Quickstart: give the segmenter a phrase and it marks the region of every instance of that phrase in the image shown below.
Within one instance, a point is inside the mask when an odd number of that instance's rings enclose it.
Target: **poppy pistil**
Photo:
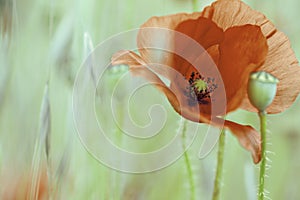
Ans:
[[[185,96],[189,97],[188,98],[188,102],[190,106],[193,106],[197,104],[203,104],[205,105],[210,103],[211,99],[211,93],[217,88],[217,84],[214,83],[214,78],[204,78],[197,72],[192,72],[188,80],[189,84],[189,85],[184,92]]]

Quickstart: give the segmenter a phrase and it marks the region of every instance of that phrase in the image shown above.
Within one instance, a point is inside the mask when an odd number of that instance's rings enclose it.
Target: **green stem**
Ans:
[[[123,105],[121,102],[119,106],[118,104],[118,114],[117,119],[119,123],[119,128],[118,126],[116,132],[117,142],[117,146],[118,144],[120,148],[123,148],[122,139],[123,141],[123,134],[122,129],[124,121],[124,114]]]
[[[119,127],[117,127],[116,132],[116,140],[117,145],[121,148],[123,148],[123,143],[122,145],[123,138],[123,134],[122,130],[124,119],[124,112],[121,102],[118,106],[118,113],[117,120],[119,123]],[[121,184],[120,186],[121,180],[121,174],[117,171],[114,172],[115,178],[115,186],[114,191],[115,196],[114,199],[121,199]]]
[[[197,0],[192,0],[193,11],[197,11]]]
[[[190,191],[191,195],[190,198],[191,200],[195,200],[195,194],[196,196],[195,189],[195,185],[193,177],[193,173],[190,160],[188,154],[187,150],[184,149],[186,149],[185,142],[186,133],[187,127],[187,121],[185,120],[183,121],[182,138],[183,142],[184,158],[187,171],[189,180],[190,187]]]
[[[221,132],[219,139],[218,153],[217,158],[217,166],[215,179],[214,184],[214,188],[213,195],[212,199],[215,200],[219,200],[220,198],[220,192],[222,185],[223,172],[224,158],[225,140],[225,130],[224,128]]]
[[[260,168],[259,186],[258,198],[259,200],[263,200],[265,195],[264,192],[265,179],[266,167],[266,114],[263,110],[263,112],[259,112],[260,123],[261,131],[261,151],[262,158]]]

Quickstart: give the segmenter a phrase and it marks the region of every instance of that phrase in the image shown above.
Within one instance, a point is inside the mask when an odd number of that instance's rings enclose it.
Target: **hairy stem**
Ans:
[[[259,112],[260,123],[261,131],[261,151],[262,158],[260,168],[259,186],[258,197],[259,200],[263,200],[265,195],[264,192],[265,179],[266,167],[266,113],[264,112]]]
[[[222,185],[223,172],[224,158],[225,140],[225,130],[224,128],[221,132],[219,139],[218,153],[217,158],[217,166],[215,178],[214,185],[213,197],[211,198],[214,200],[219,200],[220,198],[220,192]]]
[[[187,126],[187,121],[185,120],[183,121],[182,136],[183,143],[184,157],[185,163],[188,175],[189,182],[190,188],[190,198],[191,200],[195,200],[196,197],[194,196],[196,195],[195,190],[195,185],[193,175],[193,173],[190,160],[188,154],[187,150],[185,150],[186,148],[185,142]]]

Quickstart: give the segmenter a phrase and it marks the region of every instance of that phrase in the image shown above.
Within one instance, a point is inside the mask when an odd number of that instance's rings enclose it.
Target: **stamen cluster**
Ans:
[[[206,78],[202,77],[198,72],[192,72],[188,80],[189,84],[190,84],[186,89],[184,92],[185,96],[189,97],[188,102],[190,106],[193,106],[198,103],[198,104],[202,104],[206,105],[210,103],[211,99],[211,93],[218,87],[216,83],[214,78],[209,78],[211,77]],[[199,82],[200,82],[202,86],[200,88],[199,86]]]

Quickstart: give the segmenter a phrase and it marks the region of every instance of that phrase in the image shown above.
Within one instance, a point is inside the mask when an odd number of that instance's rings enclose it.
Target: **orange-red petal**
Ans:
[[[225,36],[223,41],[219,47],[220,52],[219,69],[223,79],[225,87],[227,99],[227,112],[237,109],[241,104],[247,92],[247,88],[248,78],[251,72],[257,69],[262,65],[265,60],[268,50],[266,39],[263,35],[259,27],[252,25],[245,25],[230,28],[225,31]]]
[[[121,50],[113,54],[111,61],[112,65],[119,65],[124,64],[129,66],[140,65],[144,65],[145,63],[144,59],[142,58],[138,55],[132,51],[126,50]]]
[[[211,6],[207,6],[202,12],[201,16],[208,18],[215,22],[217,25],[225,30],[231,27],[249,24],[256,25],[260,26],[264,35],[266,36],[272,34],[273,30],[272,26],[269,21],[264,15],[259,12],[254,10],[249,6],[243,2],[239,0],[219,0],[214,2]]]
[[[278,113],[283,111],[291,105],[299,94],[300,90],[300,69],[299,64],[291,47],[288,38],[281,32],[277,31],[273,36],[268,39],[269,48],[269,52],[264,65],[259,68],[259,70],[265,71],[271,74],[276,77],[279,81],[277,87],[277,93],[274,100],[271,105],[267,109],[267,113]],[[242,108],[252,111],[256,111],[255,110],[246,97],[243,102]]]
[[[229,128],[235,137],[236,136],[239,142],[246,150],[250,151],[253,159],[253,162],[257,164],[261,159],[261,139],[259,134],[253,127],[244,125],[238,124],[234,122],[228,121],[226,119],[225,123],[225,127]]]
[[[268,113],[275,113],[282,112],[292,104],[300,91],[299,84],[300,86],[300,79],[298,78],[300,74],[300,68],[296,57],[292,49],[289,41],[285,34],[277,30],[275,26],[261,13],[252,9],[247,5],[241,1],[237,0],[218,0],[210,6],[206,7],[202,13],[202,16],[212,20],[219,26],[225,30],[230,27],[234,26],[238,26],[246,24],[259,25],[263,34],[267,39],[269,50],[264,64],[258,69],[270,73],[279,79],[278,90],[277,94],[273,102],[267,110]],[[251,111],[257,111],[250,103],[247,97],[242,102],[242,108]]]
[[[177,33],[174,31],[178,24],[185,20],[190,19],[195,19],[199,17],[200,13],[196,12],[190,14],[184,13],[180,13],[171,15],[156,17],[152,17],[143,24],[140,28],[137,38],[137,45],[142,58],[149,64],[158,63],[167,67],[172,67],[174,51],[175,51],[174,46],[174,37]],[[168,79],[172,79],[169,74],[161,74],[160,72],[156,72],[158,73],[168,78]]]
[[[185,34],[202,45],[204,49],[206,49],[213,45],[220,43],[223,39],[223,30],[219,27],[212,21],[208,19],[203,17],[200,17],[196,19],[189,19],[184,21],[179,24],[178,25],[175,30],[181,33]],[[181,49],[185,49],[189,47],[189,44],[181,44],[185,46]]]
[[[143,24],[140,28],[137,39],[137,44],[140,53],[147,63],[157,63],[164,64],[169,66],[172,59],[169,53],[165,51],[160,51],[156,52],[148,48],[155,47],[159,48],[162,50],[168,50],[168,51],[173,49],[174,31],[178,24],[185,20],[190,19],[195,19],[199,17],[201,13],[195,12],[190,14],[184,13],[180,13],[171,15],[156,17],[152,17]]]
[[[202,66],[193,66],[192,63],[188,62],[187,59],[194,61],[198,58],[204,53],[198,50],[198,51],[194,48],[195,42],[203,48],[203,51],[214,45],[219,44],[223,39],[223,30],[216,25],[215,23],[208,19],[202,17],[198,17],[200,18],[186,20],[181,23],[177,26],[175,30],[189,37],[189,40],[183,39],[180,34],[176,34],[174,40],[175,48],[175,52],[180,55],[174,55],[174,62],[172,67],[182,74],[188,78],[192,72],[200,72]]]

